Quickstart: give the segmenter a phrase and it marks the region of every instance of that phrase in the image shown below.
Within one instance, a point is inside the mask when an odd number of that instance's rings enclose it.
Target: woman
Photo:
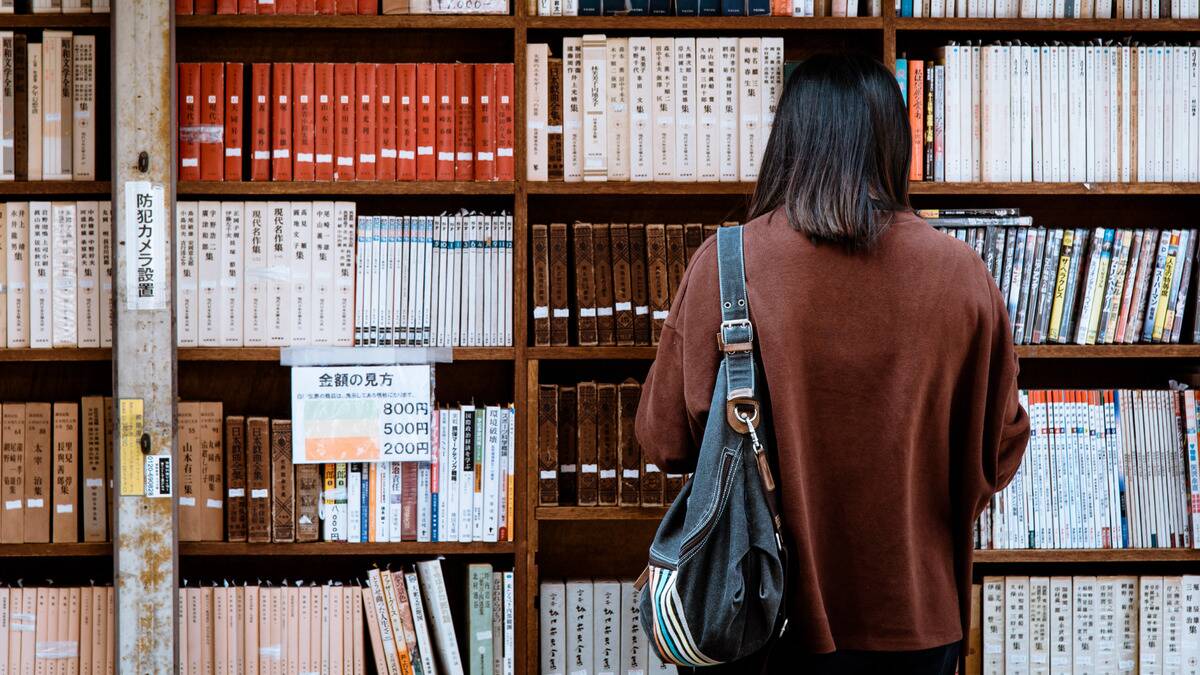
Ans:
[[[898,86],[886,67],[864,56],[814,56],[799,66],[787,82],[768,144],[744,236],[745,272],[757,348],[769,392],[784,525],[790,539],[789,628],[757,662],[724,667],[735,673],[954,673],[969,616],[973,522],[992,495],[1006,485],[1017,469],[1028,437],[1028,419],[1017,398],[1017,367],[1005,304],[982,261],[967,245],[936,231],[912,213],[908,202],[909,126]],[[643,391],[635,432],[646,453],[666,471],[690,472],[707,416],[720,354],[715,339],[721,319],[714,237],[699,248],[680,285]]]

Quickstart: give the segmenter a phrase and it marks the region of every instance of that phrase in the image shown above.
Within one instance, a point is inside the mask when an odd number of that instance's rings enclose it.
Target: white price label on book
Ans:
[[[433,394],[433,368],[428,365],[382,365],[374,366],[292,367],[293,463],[381,462],[386,461],[431,461]]]
[[[164,213],[164,189],[162,185],[144,181],[129,181],[125,183],[124,234],[124,265],[126,285],[125,300],[127,308],[133,310],[152,310],[165,308],[167,295],[165,267],[166,259],[164,228],[168,226]]]

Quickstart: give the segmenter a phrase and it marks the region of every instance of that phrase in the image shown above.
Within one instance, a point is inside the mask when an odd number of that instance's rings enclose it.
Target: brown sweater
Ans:
[[[777,213],[751,221],[743,232],[748,299],[772,410],[785,528],[790,536],[789,631],[800,648],[817,654],[837,650],[918,650],[961,640],[968,620],[974,521],[993,493],[1005,486],[1018,468],[1028,438],[1028,419],[1017,398],[1017,367],[1004,301],[978,255],[964,244],[937,231],[911,213],[895,213],[891,225],[868,253],[852,253],[839,246],[813,243]],[[646,453],[667,470],[688,472],[694,467],[718,367],[719,292],[714,237],[701,246],[689,265],[672,306],[640,401],[636,434]]]

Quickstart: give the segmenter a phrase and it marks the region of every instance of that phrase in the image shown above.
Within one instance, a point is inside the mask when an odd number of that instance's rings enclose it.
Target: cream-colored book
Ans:
[[[629,150],[630,180],[635,181],[649,181],[653,179],[653,167],[651,138],[653,101],[652,96],[653,61],[651,54],[651,39],[647,37],[630,37],[628,41],[628,70],[627,74],[629,111]]]
[[[982,615],[983,675],[1003,675],[1005,671],[1005,586],[1003,577],[985,577],[983,581]]]
[[[244,239],[249,244],[243,247],[243,272],[244,280],[243,303],[244,307],[243,326],[243,343],[247,346],[262,346],[267,344],[268,288],[267,290],[268,272],[269,221],[272,210],[266,202],[246,202],[244,210]],[[259,246],[252,243],[260,242]]]
[[[337,250],[335,246],[335,228],[334,224],[336,207],[334,201],[312,202],[311,210],[312,218],[311,234],[312,246],[310,250],[311,268],[311,334],[310,342],[315,345],[329,345],[333,343],[335,297],[334,282],[337,271]]]
[[[290,334],[290,323],[288,313],[291,304],[290,263],[292,255],[292,214],[289,202],[270,202],[266,226],[267,256],[266,292],[267,305],[266,326],[267,344],[281,346],[289,344]]]
[[[101,309],[100,328],[100,347],[109,349],[112,345],[115,309],[113,299],[113,238],[111,212],[111,201],[98,202],[98,222],[99,268],[99,282],[100,286],[99,301]]]
[[[176,219],[175,236],[176,254],[175,258],[176,326],[176,338],[178,347],[194,347],[198,345],[198,302],[197,233],[198,203],[181,201],[176,203]]]
[[[100,346],[100,326],[102,315],[100,299],[98,244],[99,203],[92,201],[76,203],[76,219],[78,224],[76,257],[78,266],[76,299],[77,307],[77,337],[79,346],[83,348],[95,348]]]
[[[312,266],[312,202],[298,202],[291,202],[291,226],[290,287],[288,311],[290,338],[287,345],[309,345],[312,341],[312,309],[313,305]]]
[[[758,162],[761,164],[763,152],[772,129],[784,83],[784,39],[776,37],[763,37],[762,42],[762,100],[760,101],[762,114],[761,123],[761,148]],[[851,1],[851,6],[857,6],[857,1]]]
[[[0,345],[7,345],[8,337],[8,314],[7,310],[8,302],[7,269],[9,255],[8,250],[9,246],[7,217],[8,213],[7,208],[0,207]]]
[[[720,176],[719,108],[720,80],[718,73],[720,38],[696,38],[697,164],[697,180],[714,182],[719,180]]]
[[[352,202],[337,202],[335,206],[334,241],[336,256],[336,269],[334,287],[333,335],[331,339],[332,344],[338,346],[352,346],[354,338],[354,324],[356,212],[356,204]]]
[[[583,180],[583,84],[582,80],[583,68],[583,48],[582,39],[577,37],[564,37],[563,41],[562,108],[563,134],[563,165],[564,181],[575,182]]]
[[[30,339],[30,346],[34,348],[50,348],[52,344],[52,326],[53,322],[51,284],[52,214],[52,206],[50,202],[30,202],[29,255]]]
[[[220,276],[221,250],[221,203],[214,201],[203,201],[198,203],[197,212],[196,243],[197,259],[196,268],[197,272],[198,344],[203,347],[214,347],[220,345],[220,314],[218,289]]]
[[[675,77],[674,38],[666,37],[652,37],[651,42],[652,68],[652,96],[651,129],[653,181],[674,181],[676,176],[675,165],[676,158],[675,117]]]
[[[76,298],[77,294],[77,239],[76,204],[72,202],[53,202],[52,207],[51,295],[52,323],[52,347],[76,347],[78,343],[77,336]]]
[[[607,73],[608,55],[605,35],[600,34],[587,34],[582,37],[582,70],[580,80],[582,104],[583,181],[602,182],[607,180],[607,106],[608,78]]]
[[[526,51],[526,77],[525,90],[527,98],[526,107],[526,159],[527,181],[548,181],[548,146],[547,131],[549,102],[548,97],[548,71],[549,45],[544,43],[527,44]]]
[[[697,154],[696,75],[696,39],[690,38],[676,38],[673,45],[675,64],[675,164],[674,179],[683,182],[696,182]]]
[[[222,202],[220,216],[221,222],[220,257],[218,291],[219,323],[219,343],[224,346],[240,347],[243,343],[243,319],[244,315],[243,300],[244,277],[243,273],[244,221],[244,203],[239,201]]]
[[[42,114],[42,170],[44,180],[70,180],[70,163],[63,167],[62,160],[63,132],[63,113],[62,106],[64,65],[62,59],[64,43],[69,44],[71,38],[69,33],[61,31],[45,31],[43,35],[42,52],[41,104]]]
[[[628,96],[629,38],[619,37],[610,37],[606,39],[607,65],[606,155],[608,180],[625,181],[630,180],[630,162],[629,113]]]
[[[762,38],[739,38],[739,135],[739,181],[753,181],[757,179],[759,163],[765,141],[762,125],[761,112],[762,82]]]
[[[39,181],[43,179],[43,145],[44,141],[43,130],[43,95],[44,91],[43,78],[43,45],[39,43],[28,43],[27,48],[28,57],[27,64],[27,96],[28,100],[27,121],[27,148],[28,180]]]

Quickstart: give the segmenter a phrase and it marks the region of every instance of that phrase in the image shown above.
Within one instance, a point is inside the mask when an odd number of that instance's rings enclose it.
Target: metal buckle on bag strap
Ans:
[[[748,395],[749,390],[734,391],[732,396],[728,399],[726,405],[727,421],[731,428],[741,434],[749,434],[758,426],[760,418],[758,401]],[[745,395],[739,395],[741,391],[747,392]]]
[[[753,325],[749,319],[735,319],[721,322],[717,337],[718,348],[724,353],[739,352],[745,352],[753,350]],[[727,342],[725,336],[726,329],[738,327],[745,327],[747,331],[747,338],[743,341],[731,342]]]

